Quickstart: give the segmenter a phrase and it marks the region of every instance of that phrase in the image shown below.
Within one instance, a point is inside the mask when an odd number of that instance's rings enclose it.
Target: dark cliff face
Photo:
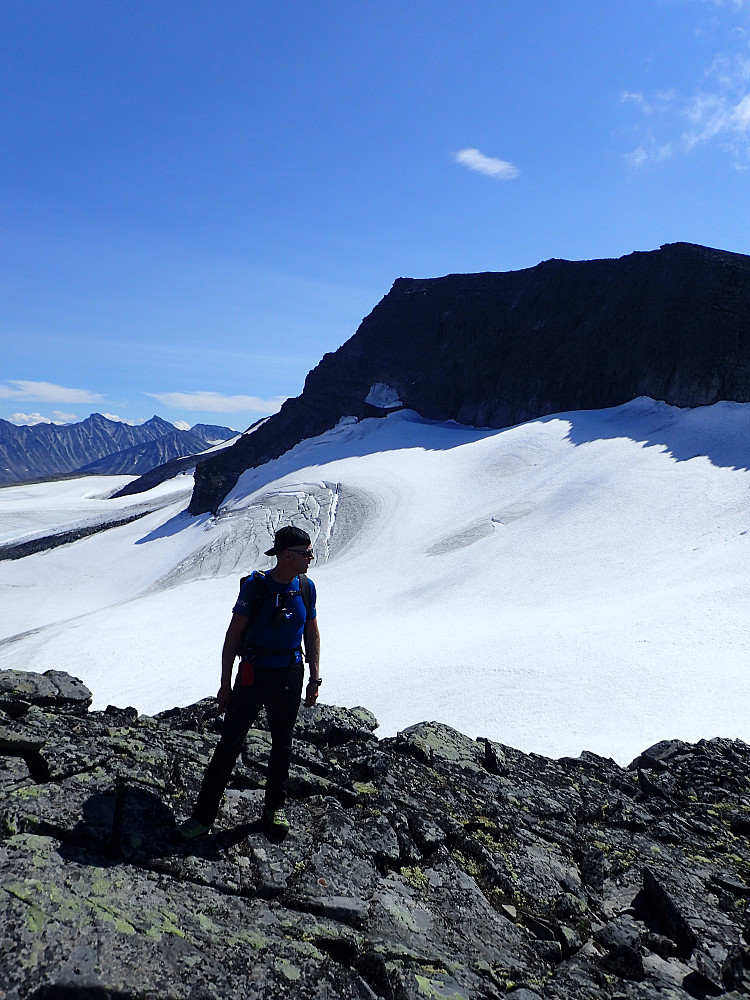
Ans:
[[[428,418],[499,428],[554,412],[618,405],[642,394],[679,406],[705,405],[721,400],[750,401],[750,257],[686,244],[672,244],[653,252],[636,253],[620,259],[579,262],[552,260],[518,272],[451,275],[436,279],[398,279],[351,339],[333,354],[327,354],[308,376],[302,394],[227,452],[197,469],[191,513],[215,510],[241,472],[278,456],[303,439],[332,428],[342,415],[365,417],[387,413],[365,402],[371,387],[380,382],[393,388],[403,404]]]

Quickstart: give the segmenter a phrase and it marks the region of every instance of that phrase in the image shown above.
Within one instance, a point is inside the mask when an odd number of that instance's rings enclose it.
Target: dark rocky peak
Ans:
[[[175,448],[173,454],[167,457],[160,463],[152,462],[149,470],[144,472],[132,467],[131,472],[139,475],[139,478],[126,485],[112,497],[121,497],[148,491],[163,482],[194,469],[203,462],[214,458],[214,454],[204,454],[209,449],[216,449],[218,444],[229,441],[238,434],[229,428],[198,424],[193,427],[190,432],[178,432],[188,438],[198,438],[202,444],[202,449],[190,448],[188,454],[184,450],[181,454],[185,457],[173,457],[181,453]],[[246,433],[250,432],[266,418],[263,418],[251,426]]]
[[[109,426],[121,423],[121,421],[116,421],[104,416],[103,414],[96,412],[91,414],[81,422],[82,425],[97,426]]]
[[[164,435],[173,433],[176,429],[174,424],[165,420],[157,415],[154,416],[138,426],[141,430],[149,433],[152,437],[156,438]]]
[[[430,279],[400,278],[340,350],[326,355],[307,377],[302,394],[227,451],[199,467],[190,511],[215,511],[242,471],[274,459],[301,441],[332,428],[342,416],[384,416],[397,401],[427,418],[500,428],[551,413],[618,405],[642,394],[678,406],[698,406],[722,400],[750,400],[750,257],[681,242],[617,259],[574,262],[553,259],[528,269],[504,273],[456,274]]]
[[[71,436],[84,443],[87,438],[94,444],[104,450],[102,456],[148,441],[155,440],[176,430],[174,425],[155,415],[140,425],[132,425],[108,418],[96,412],[77,424],[65,425],[56,429],[63,432],[68,429]],[[56,435],[64,439],[65,433]]]
[[[735,1000],[750,993],[750,747],[734,740],[664,741],[645,751],[628,769],[592,753],[554,760],[462,734],[436,721],[411,726],[393,739],[375,738],[376,719],[366,709],[323,706],[299,713],[290,783],[291,834],[281,842],[267,841],[258,824],[270,737],[263,724],[249,733],[214,830],[205,840],[188,846],[175,840],[174,826],[188,814],[219,732],[214,698],[145,718],[134,707],[89,711],[90,694],[81,683],[57,671],[42,675],[0,670],[0,991],[6,1000],[219,1000],[239,996],[262,1000],[438,1000],[685,1000],[713,997]]]
[[[190,433],[204,441],[209,446],[225,441],[235,436],[238,433],[227,427],[200,423],[190,427]]]

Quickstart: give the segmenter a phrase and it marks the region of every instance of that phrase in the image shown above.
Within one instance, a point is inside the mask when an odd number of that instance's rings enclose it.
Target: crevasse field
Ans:
[[[318,588],[324,702],[368,706],[379,719],[381,737],[428,718],[523,749],[558,757],[588,749],[626,763],[647,746],[664,738],[750,737],[750,404],[725,403],[684,410],[643,398],[613,409],[558,414],[498,432],[429,422],[406,410],[378,420],[343,420],[333,431],[302,443],[278,460],[244,474],[216,517],[185,514],[193,479],[185,475],[135,498],[107,499],[128,477],[92,478],[0,489],[0,543],[7,544],[146,511],[138,520],[23,559],[0,561],[0,668],[63,669],[83,679],[94,693],[94,707],[133,705],[147,714],[216,693],[220,650],[241,574],[272,564],[263,554],[276,527],[290,521],[307,527],[315,539],[316,560],[310,572]]]

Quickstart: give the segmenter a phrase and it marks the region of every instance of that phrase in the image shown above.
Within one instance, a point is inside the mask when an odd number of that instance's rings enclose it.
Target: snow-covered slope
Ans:
[[[0,567],[0,667],[43,670],[58,667],[83,678],[95,693],[95,706],[133,704],[148,713],[213,694],[218,685],[220,647],[241,573],[271,562],[261,555],[278,523],[306,524],[316,538],[316,562],[310,572],[318,587],[325,701],[368,705],[380,719],[382,736],[424,719],[439,719],[468,733],[554,756],[589,749],[624,761],[661,738],[750,737],[750,470],[750,404],[724,403],[688,411],[639,398],[616,409],[560,414],[498,432],[427,422],[407,411],[364,422],[343,421],[333,430],[242,476],[216,518],[184,514],[184,485],[161,486],[175,491],[173,503],[130,524]],[[6,543],[55,520],[55,505],[88,519],[99,479],[0,490],[0,518]],[[117,513],[152,496],[116,500]]]

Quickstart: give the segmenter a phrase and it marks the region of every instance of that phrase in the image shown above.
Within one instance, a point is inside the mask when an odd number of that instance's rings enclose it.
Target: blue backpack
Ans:
[[[254,623],[257,619],[266,600],[273,599],[275,595],[271,591],[267,584],[265,572],[257,570],[251,574],[242,577],[240,581],[240,591],[250,578],[255,582],[256,588],[248,616],[248,622],[242,634],[240,649],[244,649],[247,643],[247,634]],[[299,590],[289,592],[284,596],[289,597],[301,596],[305,607],[306,618],[308,621],[312,607],[312,596],[310,582],[305,573],[299,573]]]

